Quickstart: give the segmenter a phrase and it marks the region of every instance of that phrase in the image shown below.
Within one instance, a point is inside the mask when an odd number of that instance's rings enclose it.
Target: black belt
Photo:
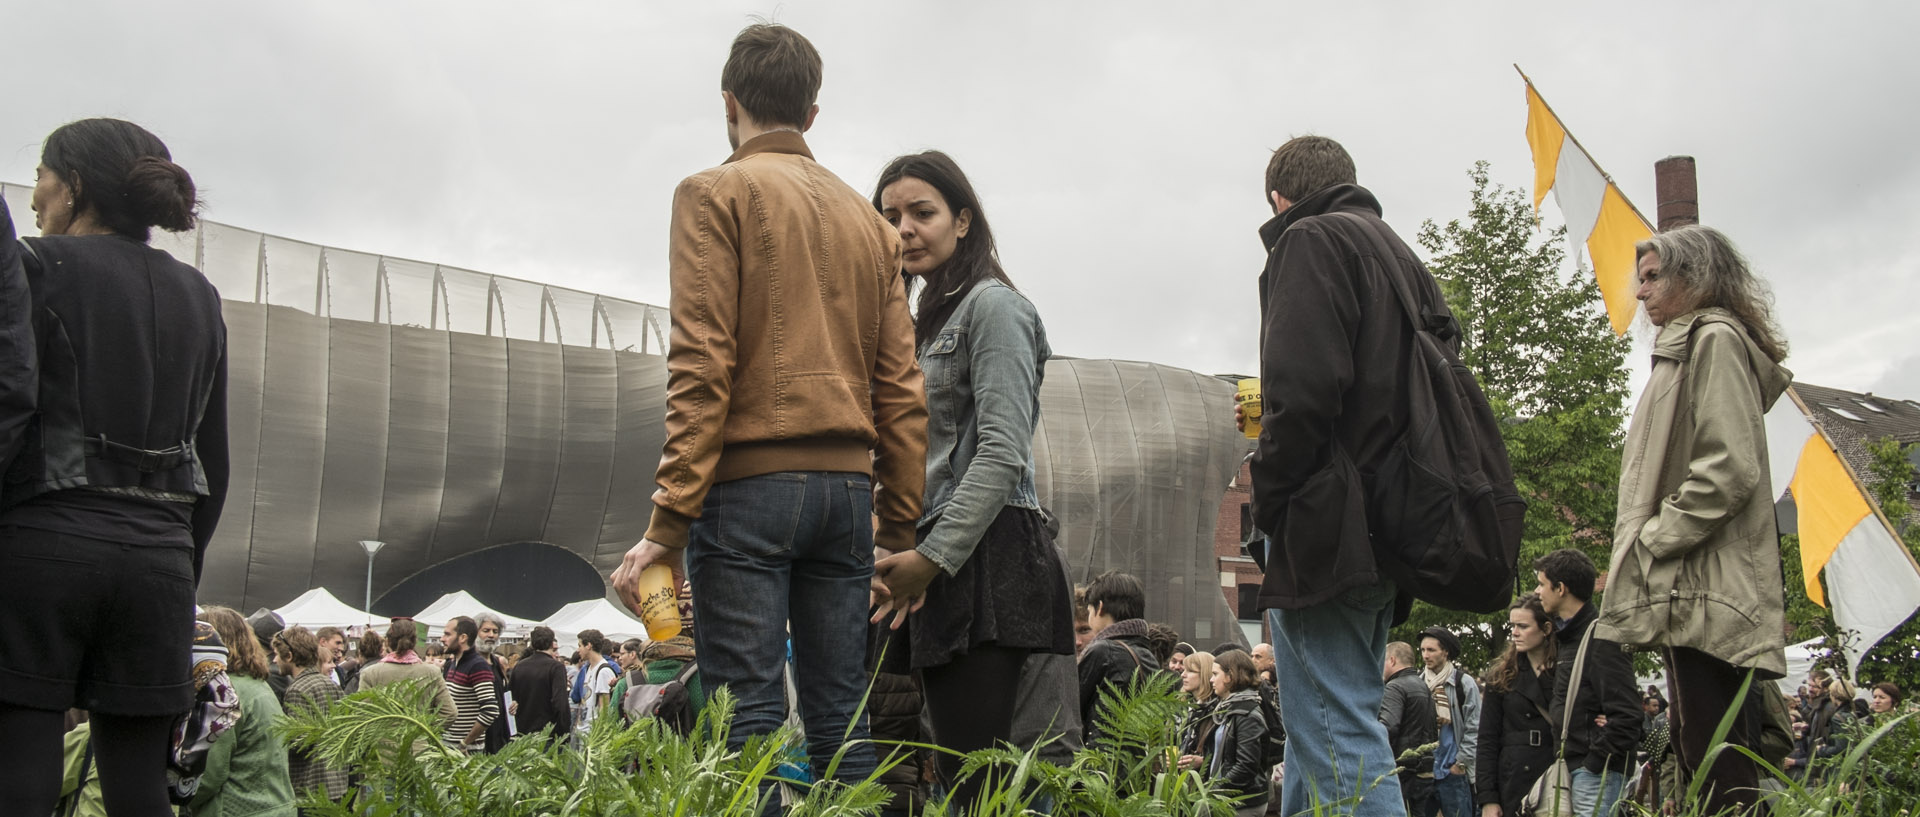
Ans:
[[[125,445],[108,440],[104,434],[84,438],[84,455],[132,467],[143,473],[151,473],[174,468],[190,463],[193,458],[193,447],[184,442],[166,449],[150,450]]]
[[[1548,745],[1550,738],[1547,730],[1527,730],[1525,731],[1509,731],[1504,733],[1502,741],[1516,745],[1541,746]]]

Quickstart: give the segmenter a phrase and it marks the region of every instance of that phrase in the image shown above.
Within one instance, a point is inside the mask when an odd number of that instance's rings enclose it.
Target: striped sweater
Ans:
[[[469,650],[461,654],[457,662],[449,662],[443,671],[446,684],[455,704],[456,714],[444,734],[448,741],[454,743],[463,742],[477,723],[483,727],[490,724],[501,714],[495,691],[497,680],[487,660],[476,650]]]

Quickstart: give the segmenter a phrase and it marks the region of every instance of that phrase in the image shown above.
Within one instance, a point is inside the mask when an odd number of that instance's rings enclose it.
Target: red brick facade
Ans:
[[[1228,488],[1219,508],[1214,540],[1214,551],[1218,568],[1223,596],[1228,606],[1245,622],[1258,618],[1257,610],[1242,606],[1242,586],[1251,586],[1250,593],[1255,595],[1264,575],[1245,553],[1242,543],[1250,528],[1250,468],[1243,462],[1235,478]]]

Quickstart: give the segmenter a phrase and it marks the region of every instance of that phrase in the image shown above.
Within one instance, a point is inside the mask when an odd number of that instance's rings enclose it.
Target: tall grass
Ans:
[[[742,817],[762,814],[783,785],[789,788],[788,815],[878,815],[892,794],[877,781],[894,760],[857,785],[797,785],[783,782],[776,772],[802,746],[796,733],[787,728],[730,750],[726,735],[735,702],[724,688],[716,691],[690,736],[679,736],[651,720],[625,725],[618,716],[597,719],[581,740],[554,742],[523,736],[495,755],[465,755],[440,743],[441,724],[421,687],[399,684],[354,693],[322,713],[303,711],[289,715],[282,726],[290,745],[361,776],[363,786],[338,803],[307,794],[306,813],[339,817],[584,815]],[[921,813],[930,817],[1048,813],[1070,817],[1231,817],[1235,798],[1194,771],[1180,771],[1172,761],[1186,707],[1170,678],[1153,678],[1130,692],[1105,696],[1099,710],[1106,739],[1077,753],[1066,766],[1039,759],[1039,746],[1025,752],[1005,747],[966,754],[961,775],[986,775],[985,791],[971,810],[937,797]],[[1707,762],[1730,750],[1750,757],[1778,790],[1764,795],[1776,817],[1887,817],[1920,815],[1920,721],[1907,714],[1859,732],[1848,751],[1811,784],[1794,780],[1747,748],[1724,743],[1732,718],[1722,721]],[[1697,774],[1678,808],[1681,817],[1708,817]],[[1352,804],[1317,804],[1314,814],[1345,813]],[[1651,817],[1646,808],[1623,802],[1623,817]],[[895,744],[881,741],[875,747],[882,759]],[[943,753],[937,745],[907,744]]]

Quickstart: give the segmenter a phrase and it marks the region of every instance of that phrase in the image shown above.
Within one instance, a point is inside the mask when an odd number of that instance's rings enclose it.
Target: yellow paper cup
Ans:
[[[1249,439],[1258,439],[1260,430],[1260,419],[1262,412],[1262,396],[1259,378],[1246,378],[1238,381],[1237,400],[1241,409],[1242,418],[1240,427],[1244,435]]]
[[[646,627],[650,639],[657,641],[669,639],[678,635],[682,628],[675,585],[671,568],[657,564],[646,569],[641,575],[638,589],[641,602],[642,620]]]

